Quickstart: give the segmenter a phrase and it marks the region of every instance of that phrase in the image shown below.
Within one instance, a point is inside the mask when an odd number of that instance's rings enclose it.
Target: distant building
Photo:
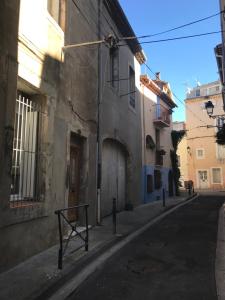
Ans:
[[[187,138],[186,136],[187,144],[183,147],[186,147],[186,158],[183,152],[182,155],[182,160],[187,161],[188,175],[188,180],[193,180],[196,188],[201,189],[208,189],[219,190],[225,187],[225,147],[215,143],[215,135],[218,129],[218,120],[208,117],[205,107],[205,103],[210,100],[214,105],[214,115],[223,114],[223,103],[221,91],[222,89],[220,81],[216,81],[210,83],[195,87],[187,93],[185,102],[186,104],[186,122]]]
[[[218,44],[215,48],[215,54],[218,67],[218,68],[220,79],[222,85],[222,89],[223,107],[224,112],[225,110],[225,16],[225,11],[224,13],[225,7],[225,0],[219,0],[220,11],[222,12],[222,11],[224,12],[220,14],[221,29],[222,43]]]
[[[182,139],[178,145],[177,152],[178,166],[180,170],[180,182],[183,188],[184,186],[185,188],[185,181],[189,180],[188,179],[188,169],[187,150],[188,152],[187,145],[187,137],[185,134]],[[177,131],[181,131],[186,130],[186,124],[183,122],[173,122],[173,130]]]
[[[172,150],[171,134],[172,126],[172,110],[176,105],[173,100],[171,91],[168,83],[161,80],[158,72],[156,80],[152,80],[146,75],[141,76],[141,91],[142,95],[141,100],[142,128],[142,144],[143,186],[143,195],[145,203],[156,200],[162,199],[163,188],[164,188],[166,196],[172,196],[174,192],[173,172],[172,172],[170,156],[170,150]]]

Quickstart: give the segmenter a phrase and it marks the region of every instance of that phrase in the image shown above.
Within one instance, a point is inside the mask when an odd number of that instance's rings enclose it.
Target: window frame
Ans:
[[[196,159],[205,159],[205,149],[203,148],[196,148]],[[201,150],[203,151],[203,155],[201,156],[198,155],[198,151]]]
[[[129,105],[135,112],[136,108],[136,84],[135,71],[134,67],[130,64],[128,66],[128,79],[129,77],[128,84],[128,97]],[[133,80],[133,84],[130,82]],[[133,85],[134,85],[134,90],[132,86]],[[133,101],[134,105],[130,103],[132,103]],[[130,71],[132,71],[132,74],[131,73]],[[132,77],[130,76],[132,75]]]
[[[111,88],[112,87],[115,91],[119,91],[120,82],[119,81],[120,72],[119,65],[120,67],[119,61],[120,59],[119,54],[120,52],[118,47],[114,47],[110,49],[109,48],[110,54],[110,59],[109,74]],[[117,68],[117,73],[116,75],[115,68]]]
[[[54,23],[55,24],[64,32],[65,31],[66,17],[66,0],[58,0],[58,15],[56,19],[54,16],[54,15],[49,8],[49,5],[50,1],[54,2],[56,0],[47,0],[46,3],[46,10],[48,14],[48,15]]]
[[[223,183],[223,179],[222,168],[220,167],[212,167],[211,170],[211,180],[212,184],[217,184],[221,185]],[[220,182],[215,182],[214,179],[213,174],[213,170],[215,170],[216,169],[220,170]]]

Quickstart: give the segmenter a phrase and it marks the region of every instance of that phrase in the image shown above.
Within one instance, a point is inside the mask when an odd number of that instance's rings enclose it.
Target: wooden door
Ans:
[[[69,183],[69,190],[68,207],[71,207],[79,205],[79,200],[80,180],[80,156],[81,150],[79,146],[77,146],[71,145],[70,150],[70,162]],[[78,209],[73,209],[68,211],[68,217],[71,222],[73,221],[77,221],[78,219]]]

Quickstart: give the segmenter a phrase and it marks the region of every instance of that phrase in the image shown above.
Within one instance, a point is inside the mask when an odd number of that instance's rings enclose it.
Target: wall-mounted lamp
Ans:
[[[213,114],[214,107],[213,103],[209,100],[209,101],[205,103],[205,108],[209,117],[211,118]]]
[[[209,100],[209,101],[205,103],[205,108],[209,117],[214,119],[218,118],[216,119],[224,119],[223,117],[225,116],[224,114],[218,115],[213,115],[214,106],[212,102],[212,101]]]
[[[190,156],[191,154],[191,149],[189,145],[187,148],[187,151]]]

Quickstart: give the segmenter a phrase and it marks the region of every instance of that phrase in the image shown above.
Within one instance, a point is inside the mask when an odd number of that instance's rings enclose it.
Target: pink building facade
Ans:
[[[183,157],[186,159],[187,163],[186,162],[188,180],[193,180],[195,188],[202,190],[206,189],[217,190],[221,190],[225,188],[225,147],[217,144],[215,136],[218,129],[218,122],[223,122],[223,119],[219,118],[211,118],[209,117],[205,108],[205,103],[210,100],[214,106],[214,115],[221,115],[224,113],[223,108],[223,104],[221,90],[221,84],[219,80],[211,83],[203,85],[199,85],[191,90],[187,93],[185,102],[186,104],[186,128],[187,132],[186,139],[186,147],[181,154],[181,158]]]

